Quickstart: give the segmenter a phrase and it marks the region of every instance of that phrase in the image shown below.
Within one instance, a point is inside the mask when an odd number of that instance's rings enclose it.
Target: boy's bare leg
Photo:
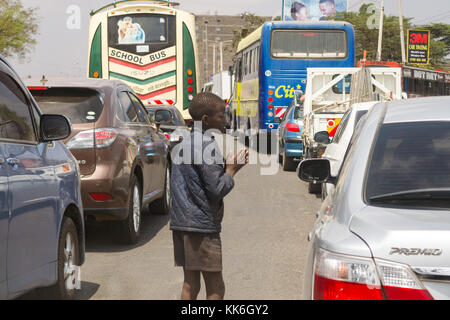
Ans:
[[[184,282],[181,295],[181,300],[197,300],[197,297],[199,293],[201,284],[200,283],[200,271],[195,271],[185,270],[184,268]]]
[[[222,272],[202,272],[202,273],[205,283],[206,290],[207,300],[222,300],[224,299],[225,291],[225,285],[223,279]]]

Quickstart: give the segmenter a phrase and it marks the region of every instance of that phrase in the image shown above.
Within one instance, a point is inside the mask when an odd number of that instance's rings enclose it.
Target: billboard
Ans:
[[[407,42],[407,63],[414,64],[425,64],[425,65],[429,63],[429,52],[430,34],[430,30],[418,30],[408,29]]]
[[[348,7],[348,0],[282,0],[283,5],[282,12],[283,20],[288,21],[315,21],[326,20],[340,12],[346,12]]]

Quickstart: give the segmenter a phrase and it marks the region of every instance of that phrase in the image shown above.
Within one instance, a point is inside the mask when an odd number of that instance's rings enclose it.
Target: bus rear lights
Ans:
[[[271,118],[275,115],[274,114],[273,112],[269,112],[268,115],[269,118]]]
[[[192,96],[194,95],[189,95],[188,98],[189,101],[192,101],[194,97]]]
[[[187,75],[190,76],[194,75],[193,74],[193,71],[190,69],[187,70]]]
[[[275,109],[274,108],[274,106],[272,105],[268,105],[268,109],[271,110]]]
[[[273,129],[274,127],[274,125],[273,124],[269,124],[268,128],[269,126],[269,129]]]
[[[269,90],[268,93],[270,96],[274,94],[274,91],[273,90]]]
[[[101,202],[112,201],[113,199],[113,198],[110,194],[106,193],[91,193],[89,194],[94,201]]]
[[[188,89],[187,89],[189,93],[192,93],[193,91],[193,87],[191,86],[189,86]]]
[[[275,100],[271,97],[269,97],[268,100],[269,103],[271,103]]]
[[[336,254],[320,249],[319,249],[316,256],[314,266],[314,281],[313,292],[315,300],[395,300],[399,299],[404,300],[433,300],[433,298],[414,274],[408,266],[389,262],[382,260],[351,256]]]
[[[99,73],[98,72],[94,72],[93,75],[94,78],[99,78]]]
[[[187,80],[188,84],[193,84],[193,80],[194,79],[190,78]]]

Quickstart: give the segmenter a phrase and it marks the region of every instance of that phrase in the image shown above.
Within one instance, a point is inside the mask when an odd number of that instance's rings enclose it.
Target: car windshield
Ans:
[[[46,90],[31,90],[31,92],[43,113],[48,114],[60,114],[69,118],[72,124],[91,123],[97,121],[101,114],[103,109],[103,103],[101,95],[97,91],[81,88],[50,88]]]
[[[171,111],[171,112],[173,116],[171,122],[165,124],[163,125],[176,126],[185,126],[185,124],[184,119],[180,116],[182,115],[178,115],[177,112]],[[157,110],[161,110],[162,109],[152,108],[147,108],[147,110],[153,122],[155,121],[155,114]]]
[[[403,205],[407,202],[413,204],[413,202],[427,201],[433,206],[442,206],[442,201],[446,202],[445,208],[450,204],[450,122],[417,122],[409,123],[384,124],[381,128],[373,153],[366,182],[366,197],[371,202],[381,203],[379,202],[399,203]]]

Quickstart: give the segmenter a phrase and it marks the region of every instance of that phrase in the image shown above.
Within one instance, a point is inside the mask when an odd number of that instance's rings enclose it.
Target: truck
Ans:
[[[402,98],[401,73],[401,68],[308,68],[307,73],[307,82],[304,100],[304,124],[301,138],[303,145],[303,159],[321,158],[327,146],[333,138],[344,114],[353,104],[357,103],[375,101],[390,101]],[[310,183],[309,189],[311,193],[320,193],[322,185]]]

